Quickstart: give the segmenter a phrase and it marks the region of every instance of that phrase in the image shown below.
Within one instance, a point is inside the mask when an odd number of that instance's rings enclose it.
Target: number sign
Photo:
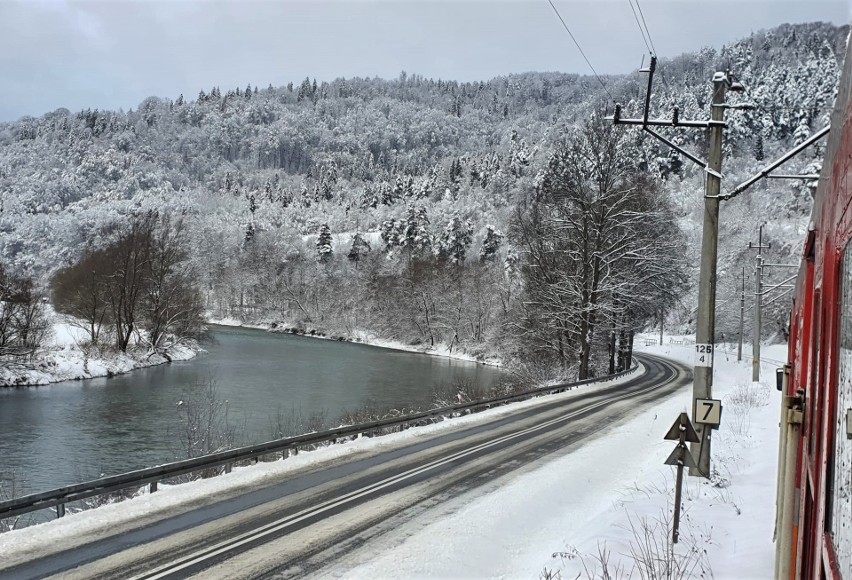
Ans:
[[[712,367],[713,353],[713,344],[695,344],[695,356],[694,367]]]
[[[718,426],[720,423],[722,408],[721,400],[707,399],[695,399],[695,407],[693,415],[694,422],[714,426]]]

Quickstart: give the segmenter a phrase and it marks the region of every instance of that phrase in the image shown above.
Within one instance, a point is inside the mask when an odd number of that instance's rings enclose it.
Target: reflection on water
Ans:
[[[179,459],[175,441],[179,427],[177,404],[193,384],[214,379],[219,399],[227,400],[229,417],[240,426],[242,444],[272,439],[274,417],[279,410],[286,416],[296,415],[306,418],[320,413],[332,419],[369,401],[395,407],[428,406],[435,386],[465,380],[489,387],[500,379],[499,369],[440,358],[340,342],[276,334],[250,329],[214,327],[214,344],[194,360],[140,370],[116,377],[67,382],[32,388],[0,389],[0,471],[14,470],[26,480],[28,491],[40,491],[107,474],[117,473]]]

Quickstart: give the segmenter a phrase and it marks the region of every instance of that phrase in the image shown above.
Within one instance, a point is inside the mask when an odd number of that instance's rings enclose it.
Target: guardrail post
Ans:
[[[155,493],[158,489],[158,481],[154,481],[149,484],[149,493]]]
[[[226,463],[224,467],[225,473],[231,473],[233,464],[231,463]]]
[[[65,514],[65,504],[63,503],[59,503],[61,504],[57,504],[56,509],[57,518],[62,518]]]

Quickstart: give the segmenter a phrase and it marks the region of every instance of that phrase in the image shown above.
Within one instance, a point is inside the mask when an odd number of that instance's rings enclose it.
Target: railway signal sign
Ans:
[[[668,431],[664,438],[666,440],[674,440],[682,442],[699,442],[700,440],[686,412],[682,412]]]
[[[721,400],[711,399],[696,399],[694,402],[694,408],[693,417],[695,422],[716,427],[720,424],[722,408]]]
[[[698,443],[700,439],[686,412],[682,412],[665,435],[664,440],[677,440],[678,444],[666,460],[665,464],[677,467],[675,498],[675,507],[672,534],[672,543],[678,543],[683,474],[684,467],[693,468],[698,467],[686,444],[688,442]]]
[[[713,358],[713,344],[695,344],[695,355],[694,366],[699,367],[705,367],[712,368]]]

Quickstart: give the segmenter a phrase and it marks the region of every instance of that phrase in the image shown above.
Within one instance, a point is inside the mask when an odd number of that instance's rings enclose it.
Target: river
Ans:
[[[58,383],[39,387],[0,389],[0,477],[14,472],[19,486],[23,480],[27,492],[42,491],[80,481],[118,473],[184,458],[177,443],[181,434],[180,402],[191,399],[194,386],[215,382],[217,399],[227,407],[227,419],[236,427],[239,445],[271,440],[276,434],[279,412],[287,420],[322,415],[328,422],[371,401],[384,407],[429,407],[435,387],[465,381],[488,387],[497,383],[502,375],[499,369],[461,361],[356,344],[266,332],[261,330],[213,326],[212,341],[196,359],[143,369],[113,377]]]

